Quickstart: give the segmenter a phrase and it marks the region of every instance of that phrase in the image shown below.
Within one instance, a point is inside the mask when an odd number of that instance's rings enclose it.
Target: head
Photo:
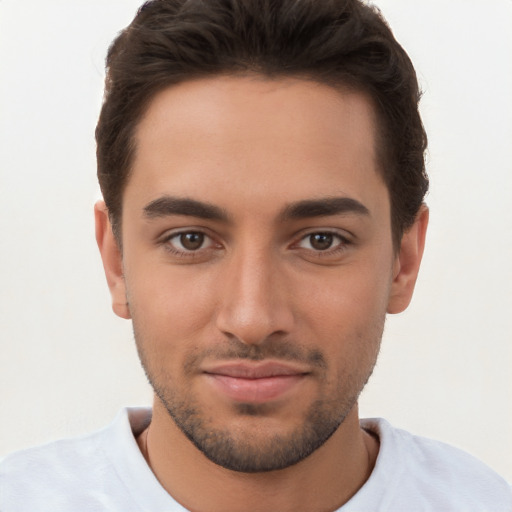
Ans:
[[[427,140],[418,110],[420,92],[412,63],[377,10],[357,0],[285,0],[278,2],[263,0],[218,0],[206,2],[195,0],[155,0],[144,4],[131,24],[123,30],[110,47],[106,61],[107,73],[104,102],[96,131],[97,146],[98,178],[116,236],[121,244],[122,199],[136,151],[135,131],[149,104],[156,94],[170,86],[196,79],[222,75],[241,76],[255,73],[268,78],[295,77],[339,88],[364,92],[371,100],[376,111],[379,168],[390,195],[393,240],[396,248],[403,233],[414,221],[429,186],[423,161]]]
[[[98,172],[106,206],[97,208],[97,237],[117,315],[132,319],[139,355],[156,395],[153,420],[180,431],[210,460],[231,470],[251,472],[281,469],[302,461],[332,438],[339,438],[340,427],[356,416],[355,404],[375,365],[386,314],[404,310],[411,298],[423,248],[427,215],[421,203],[426,189],[423,161],[425,137],[417,110],[418,90],[413,67],[377,12],[359,2],[326,0],[159,1],[146,3],[109,50],[106,95],[98,127]]]

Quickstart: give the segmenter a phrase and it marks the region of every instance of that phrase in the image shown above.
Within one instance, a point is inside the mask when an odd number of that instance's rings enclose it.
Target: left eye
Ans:
[[[212,243],[212,240],[206,235],[204,233],[191,231],[192,232],[186,232],[178,233],[174,235],[168,239],[168,243],[175,249],[179,251],[186,252],[191,252],[199,250]]]
[[[308,235],[303,238],[298,245],[299,247],[316,251],[326,251],[330,249],[334,246],[342,245],[345,241],[341,236],[330,232],[316,232]]]

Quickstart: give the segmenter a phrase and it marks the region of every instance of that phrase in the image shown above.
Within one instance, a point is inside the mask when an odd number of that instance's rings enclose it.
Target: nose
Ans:
[[[235,338],[247,345],[253,345],[260,344],[272,336],[283,336],[291,332],[294,322],[294,318],[289,291],[285,277],[279,264],[269,251],[257,251],[249,249],[242,254],[232,254],[225,266],[222,278],[222,283],[219,283],[220,298],[216,321],[217,327],[224,335]]]

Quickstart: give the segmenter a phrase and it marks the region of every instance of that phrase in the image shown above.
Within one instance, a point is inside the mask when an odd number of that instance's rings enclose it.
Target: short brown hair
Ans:
[[[109,48],[106,63],[107,71],[104,101],[96,130],[98,178],[115,233],[119,241],[122,210],[122,195],[128,180],[135,149],[134,132],[150,101],[158,92],[174,84],[193,79],[215,75],[257,73],[270,78],[293,76],[315,81],[336,87],[347,86],[366,93],[372,98],[378,115],[379,149],[380,168],[390,194],[393,237],[396,247],[404,231],[414,222],[428,188],[424,159],[427,140],[418,110],[420,93],[413,65],[377,9],[357,0],[152,0],[142,5],[132,23],[120,33]]]

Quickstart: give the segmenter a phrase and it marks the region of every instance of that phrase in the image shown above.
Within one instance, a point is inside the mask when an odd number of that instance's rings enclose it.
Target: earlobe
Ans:
[[[426,233],[429,216],[429,211],[426,205],[422,205],[417,215],[415,222],[404,234],[402,238],[399,251],[396,257],[393,278],[387,312],[391,314],[399,313],[405,310],[411,301],[424,249]]]
[[[112,307],[115,314],[124,319],[130,319],[131,317],[126,297],[126,288],[122,262],[122,255],[114,235],[105,202],[101,200],[96,203],[94,208],[96,240],[99,248],[108,285],[110,290],[112,301]]]

